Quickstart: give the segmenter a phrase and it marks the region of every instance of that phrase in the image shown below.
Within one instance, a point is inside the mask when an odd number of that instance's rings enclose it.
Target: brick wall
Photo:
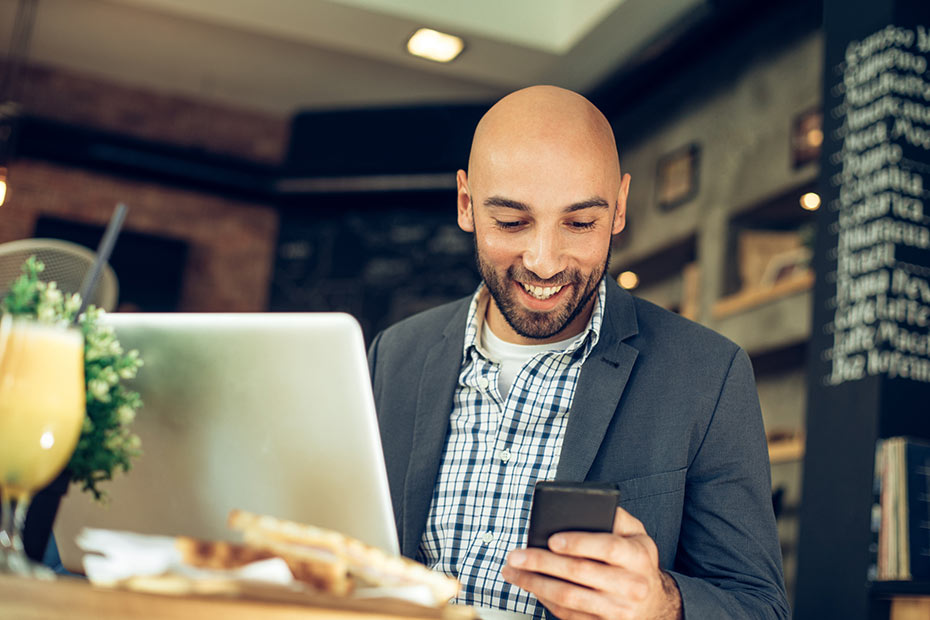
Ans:
[[[150,140],[171,143],[273,164],[280,163],[285,156],[290,130],[290,119],[253,111],[233,109],[209,102],[125,86],[91,76],[40,65],[28,67],[24,74],[21,103],[26,114],[56,119],[70,124],[97,128]],[[0,75],[4,67],[0,61]]]
[[[0,207],[0,243],[31,237],[38,217],[46,215],[104,227],[118,201],[131,206],[124,230],[171,237],[188,243],[187,263],[182,286],[180,309],[184,311],[266,311],[278,228],[278,213],[270,206],[30,159],[14,159],[9,166],[9,189],[6,203]],[[148,92],[50,68],[32,67],[28,72],[23,95],[25,113],[143,138],[176,144],[275,164],[283,157],[289,125],[287,120],[168,95]]]
[[[262,311],[266,309],[278,226],[277,212],[269,207],[132,180],[128,180],[32,160],[17,160],[10,167],[7,203],[0,207],[0,243],[31,237],[37,218],[42,214],[105,227],[117,202],[123,201],[131,207],[123,229],[184,240],[189,244],[187,265],[183,280],[180,311]]]

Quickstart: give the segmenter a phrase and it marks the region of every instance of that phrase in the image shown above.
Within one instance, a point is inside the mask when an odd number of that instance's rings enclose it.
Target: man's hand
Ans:
[[[543,605],[559,618],[682,619],[681,597],[673,578],[659,569],[657,548],[640,521],[621,508],[617,508],[612,534],[603,533],[563,532],[549,538],[550,551],[532,548],[515,550],[510,553],[501,575],[509,582],[535,595]]]

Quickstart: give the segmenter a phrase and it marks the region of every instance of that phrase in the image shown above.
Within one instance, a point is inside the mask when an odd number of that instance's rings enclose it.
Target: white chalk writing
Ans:
[[[837,273],[856,275],[867,273],[885,267],[890,267],[895,264],[894,253],[895,244],[889,243],[870,246],[858,252],[839,252],[837,260]]]
[[[930,305],[921,304],[918,300],[880,294],[873,298],[864,299],[852,304],[848,304],[837,310],[832,327],[833,331],[851,329],[860,325],[873,325],[876,321],[885,320],[893,321],[899,324],[922,328],[930,327]]]
[[[921,174],[895,166],[890,166],[879,170],[860,178],[850,175],[838,174],[831,179],[835,185],[840,185],[840,198],[843,203],[850,204],[865,197],[886,190],[893,190],[917,197],[923,197],[923,178]]]
[[[904,138],[909,144],[930,150],[930,130],[914,126],[912,122],[908,119],[899,118],[895,120],[891,135],[892,138]]]
[[[839,235],[838,247],[842,250],[853,251],[878,244],[889,242],[925,249],[930,248],[930,228],[890,218],[884,217],[866,224],[840,230]]]
[[[825,274],[827,282],[835,282],[835,295],[826,302],[833,320],[822,328],[832,336],[832,345],[821,354],[831,367],[824,381],[834,385],[878,375],[930,383],[930,266],[919,262],[930,249],[930,222],[923,207],[927,194],[923,174],[930,171],[919,151],[930,151],[930,57],[930,30],[922,26],[912,29],[890,25],[846,47],[844,62],[836,67],[837,82],[829,89],[835,99],[829,115],[838,121],[830,135],[841,143],[828,159],[835,167],[829,179],[837,193],[826,201],[837,220],[828,224],[831,234],[836,234],[836,245],[826,257],[835,261],[835,270]]]

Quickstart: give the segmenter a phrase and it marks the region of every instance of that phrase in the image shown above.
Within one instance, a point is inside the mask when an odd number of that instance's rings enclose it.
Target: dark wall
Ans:
[[[360,321],[368,342],[380,330],[414,313],[472,293],[480,280],[473,257],[473,238],[456,227],[455,190],[429,192],[403,192],[318,196],[308,199],[306,205],[282,211],[270,301],[271,311],[341,311],[350,313]]]

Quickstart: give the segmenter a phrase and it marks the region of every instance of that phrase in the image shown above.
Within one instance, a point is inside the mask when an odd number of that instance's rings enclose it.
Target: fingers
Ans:
[[[648,596],[649,584],[645,576],[636,573],[623,566],[612,565],[584,558],[558,554],[538,549],[527,549],[512,551],[508,556],[507,568],[555,578],[561,583],[577,584],[591,589],[611,592],[625,600],[640,601]]]
[[[613,527],[613,533],[622,536],[629,536],[634,535],[647,534],[645,528],[641,522],[628,512],[621,507],[617,507]]]
[[[501,573],[507,581],[535,595],[540,602],[560,618],[585,619],[592,617],[631,618],[653,617],[675,602],[663,586],[656,545],[646,532],[643,523],[619,507],[615,514],[613,533],[561,532],[548,538],[549,549],[518,549],[511,552]],[[675,587],[675,593],[680,610],[680,598]]]
[[[541,598],[537,596],[537,600],[549,610],[553,615],[561,620],[602,620],[598,616],[570,609],[547,599]]]
[[[645,533],[634,535],[618,535],[602,533],[570,532],[561,532],[549,538],[549,548],[558,555],[586,558],[640,572],[658,563],[658,554],[655,544]]]
[[[586,588],[570,582],[529,571],[519,570],[506,565],[501,573],[506,580],[514,585],[532,593],[559,618],[615,617],[621,613],[631,611],[638,602],[627,600],[615,593],[609,593]]]

